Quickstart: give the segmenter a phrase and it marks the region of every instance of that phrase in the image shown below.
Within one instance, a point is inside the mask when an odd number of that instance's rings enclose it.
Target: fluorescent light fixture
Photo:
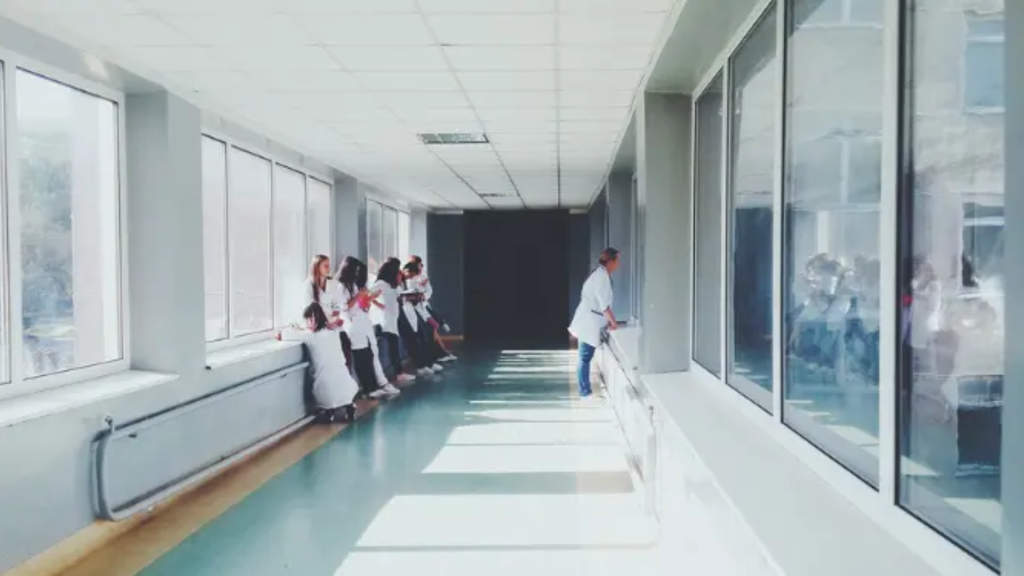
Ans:
[[[488,144],[489,140],[486,134],[480,133],[422,133],[417,136],[425,145],[453,145],[476,144]]]

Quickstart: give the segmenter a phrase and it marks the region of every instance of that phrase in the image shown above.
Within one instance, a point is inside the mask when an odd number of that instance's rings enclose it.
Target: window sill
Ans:
[[[178,375],[138,371],[125,371],[119,373],[35,393],[31,393],[0,402],[0,428],[9,427],[115,397],[151,388],[177,380]]]
[[[275,353],[293,349],[303,345],[299,342],[282,342],[275,339],[268,339],[227,348],[208,352],[206,363],[207,370],[214,370]]]

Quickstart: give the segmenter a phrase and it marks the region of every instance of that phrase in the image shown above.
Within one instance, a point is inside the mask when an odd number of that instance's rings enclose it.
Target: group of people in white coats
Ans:
[[[399,386],[411,383],[416,377],[406,372],[401,352],[404,345],[416,376],[425,377],[443,371],[442,364],[456,360],[440,341],[439,332],[448,329],[442,318],[429,306],[432,289],[421,258],[414,256],[404,265],[396,258],[390,258],[379,270],[374,284],[368,287],[368,267],[357,258],[347,257],[336,276],[332,278],[330,257],[318,255],[312,259],[309,277],[306,281],[306,304],[302,314],[302,322],[278,334],[278,339],[303,342],[309,350],[313,382],[312,391],[322,422],[351,421],[355,416],[355,402],[359,397],[382,398],[399,396]]]

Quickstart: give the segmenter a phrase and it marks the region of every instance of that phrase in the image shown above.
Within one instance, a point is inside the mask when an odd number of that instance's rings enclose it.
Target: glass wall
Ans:
[[[905,232],[900,248],[902,260],[902,326],[899,390],[900,504],[993,565],[999,562],[1002,519],[1000,499],[1001,420],[1004,371],[1004,124],[1004,1],[980,3],[967,0],[918,0],[909,16],[914,30],[908,45],[910,102],[906,113],[911,154],[905,160],[908,176],[901,216]]]
[[[273,197],[273,231],[275,326],[284,327],[300,318],[304,303],[305,286],[302,281],[308,274],[310,259],[306,251],[306,178],[303,173],[276,164]]]
[[[724,117],[723,78],[719,73],[696,101],[695,190],[695,226],[694,321],[694,360],[717,376],[722,374],[721,360],[722,244],[721,225],[722,205]]]
[[[398,249],[396,256],[404,261],[411,253],[411,247],[410,243],[411,229],[410,217],[408,213],[402,212],[398,212]]]
[[[385,207],[383,215],[383,249],[382,258],[385,259],[398,256],[398,212],[391,207]]]
[[[15,74],[17,145],[20,194],[18,220],[21,251],[19,260],[22,334],[22,374],[29,378],[122,359],[120,272],[120,211],[118,111],[117,103],[20,69]]]
[[[333,241],[331,233],[332,228],[331,197],[331,186],[315,178],[308,178],[307,210],[309,257],[320,254],[329,256],[333,254]]]
[[[727,330],[728,354],[728,383],[766,409],[771,409],[773,401],[772,359],[773,307],[773,194],[775,189],[774,168],[776,149],[776,112],[779,99],[777,80],[776,8],[772,6],[764,15],[730,59],[730,97],[732,109],[730,140],[729,209],[729,307]]]
[[[372,276],[386,259],[394,257],[404,260],[410,256],[410,214],[368,199],[366,203],[367,215],[367,238],[368,268]]]
[[[854,2],[857,12],[836,1],[794,0],[787,28],[786,63],[786,129],[783,252],[784,280],[783,357],[786,423],[873,485],[878,485],[879,412],[880,221],[882,108],[884,85],[883,15],[881,3]]]
[[[383,236],[383,217],[384,209],[381,204],[373,201],[367,201],[366,206],[367,222],[366,226],[367,230],[367,264],[371,277],[375,275],[379,267],[383,262],[384,253]]]
[[[229,261],[231,296],[231,335],[243,335],[269,330],[273,327],[271,226],[272,200],[271,165],[269,160],[237,148],[231,148],[230,155],[229,227],[228,232],[230,256]]]
[[[210,342],[228,338],[227,289],[227,146],[224,142],[204,136],[202,140],[203,208],[204,274],[205,298],[206,340]]]

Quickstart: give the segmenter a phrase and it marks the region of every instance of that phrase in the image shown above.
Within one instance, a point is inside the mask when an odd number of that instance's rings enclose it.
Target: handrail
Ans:
[[[304,370],[309,366],[309,362],[303,362],[289,367],[173,406],[128,422],[118,427],[109,415],[105,420],[108,428],[97,435],[96,440],[97,446],[95,454],[95,476],[97,515],[102,520],[121,521],[150,508],[213,476],[224,469],[305,426],[313,420],[313,416],[306,416],[283,429],[210,465],[188,473],[160,486],[117,508],[111,506],[107,494],[108,482],[107,455],[111,441],[127,436],[134,437],[139,431],[156,426],[184,414],[204,407],[228,397],[242,393],[272,380],[283,378],[297,371]]]

